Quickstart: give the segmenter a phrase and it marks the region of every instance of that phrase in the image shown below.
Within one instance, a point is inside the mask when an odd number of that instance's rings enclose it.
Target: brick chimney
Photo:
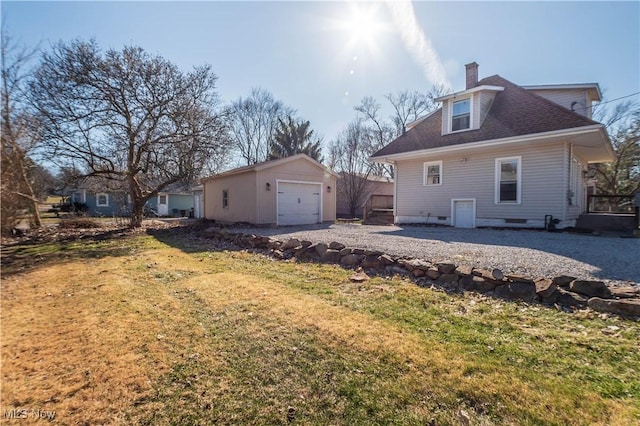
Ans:
[[[473,62],[465,65],[466,73],[466,89],[470,89],[478,85],[478,64],[475,62]]]

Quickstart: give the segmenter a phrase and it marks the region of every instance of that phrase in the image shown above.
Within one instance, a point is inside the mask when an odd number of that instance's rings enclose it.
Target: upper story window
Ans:
[[[442,161],[436,161],[434,162],[428,162],[424,163],[424,186],[441,185],[442,181]]]
[[[470,113],[471,105],[471,99],[465,99],[459,101],[453,102],[452,107],[452,113],[451,130],[452,132],[462,130],[470,129],[471,125]]]
[[[496,176],[495,189],[496,187],[495,200],[496,203],[510,203],[519,204],[521,201],[521,157],[498,158],[495,165],[496,169]]]

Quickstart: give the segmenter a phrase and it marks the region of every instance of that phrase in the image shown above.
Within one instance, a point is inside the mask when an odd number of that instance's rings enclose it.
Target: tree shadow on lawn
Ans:
[[[129,237],[127,230],[119,229],[110,229],[112,230],[101,231],[84,234],[76,232],[56,238],[44,238],[38,237],[2,245],[1,267],[3,277],[31,271],[54,264],[60,264],[80,259],[97,259],[112,256],[126,256],[131,254],[131,246],[113,244]]]
[[[424,242],[459,243],[482,246],[480,250],[491,250],[491,246],[512,247],[538,251],[571,259],[598,268],[591,273],[599,278],[634,282],[640,284],[640,268],[638,259],[640,258],[640,239],[589,235],[564,232],[549,232],[542,230],[516,229],[490,229],[480,228],[468,229],[445,227],[411,226],[395,227],[388,230],[377,230],[373,232],[382,236],[398,237],[397,242],[400,246],[403,240],[408,239],[419,240]],[[629,274],[635,266],[636,274]],[[537,262],[533,253],[531,262]],[[569,269],[566,274],[572,275]]]

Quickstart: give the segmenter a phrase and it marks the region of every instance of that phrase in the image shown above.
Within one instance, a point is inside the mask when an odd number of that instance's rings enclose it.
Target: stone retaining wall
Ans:
[[[552,277],[539,277],[535,278],[516,275],[505,274],[499,269],[488,270],[446,263],[432,263],[426,260],[393,256],[377,251],[346,247],[339,242],[323,243],[315,243],[294,238],[284,241],[254,234],[232,233],[220,228],[213,227],[205,230],[202,236],[230,242],[239,247],[265,252],[278,259],[293,259],[336,264],[360,271],[353,279],[367,279],[369,275],[401,275],[409,277],[422,286],[436,284],[450,290],[472,291],[504,299],[539,303],[571,310],[588,307],[596,311],[631,317],[640,317],[640,288],[631,286],[627,287],[608,286],[602,281],[583,280],[567,275]]]

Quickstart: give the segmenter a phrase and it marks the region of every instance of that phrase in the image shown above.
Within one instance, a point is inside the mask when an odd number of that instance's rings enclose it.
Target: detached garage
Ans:
[[[334,221],[336,217],[336,183],[338,175],[305,154],[298,155],[235,169],[203,179],[204,195],[204,215],[208,219],[223,223],[233,223],[242,222],[269,225],[294,225],[311,224]]]

